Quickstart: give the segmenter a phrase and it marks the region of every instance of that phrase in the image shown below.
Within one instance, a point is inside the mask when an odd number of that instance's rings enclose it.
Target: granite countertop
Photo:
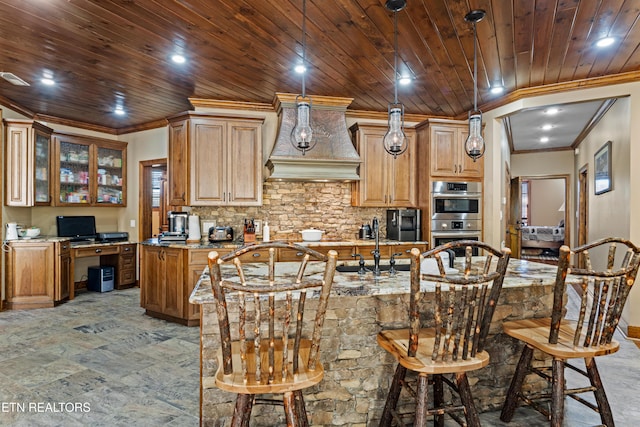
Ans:
[[[409,292],[409,271],[399,271],[394,275],[390,276],[388,272],[382,272],[380,276],[376,277],[370,272],[361,276],[354,272],[345,273],[335,272],[332,294],[345,296],[386,295]],[[557,267],[545,264],[517,259],[510,259],[503,286],[506,288],[544,286],[554,285]],[[211,290],[211,285],[207,267],[201,277],[191,295],[189,301],[195,304],[213,303],[214,299]],[[249,281],[265,276],[267,267],[266,263],[245,264],[245,274]],[[294,276],[300,263],[294,262],[281,262],[276,265],[276,274],[282,274]],[[321,280],[322,276],[323,263],[310,263],[307,268],[308,273]],[[423,291],[430,293],[434,288],[433,282],[424,281],[422,285]],[[337,265],[353,263],[339,261]],[[224,267],[235,268],[232,266],[222,266]]]
[[[16,242],[27,243],[60,242],[70,242],[72,247],[75,248],[87,247],[99,245],[103,246],[110,245],[115,245],[132,244],[137,242],[125,241],[80,241],[72,242],[70,237],[63,237],[42,235],[34,238],[20,238],[16,240],[7,241],[10,243]]]
[[[159,242],[157,238],[153,238],[141,242],[142,245],[194,249],[205,249],[226,248],[233,249],[240,248],[244,243],[235,241],[211,243],[204,239],[199,242],[194,243],[170,241]],[[375,245],[375,241],[371,239],[355,240],[329,241],[291,241],[302,246],[315,247],[329,246],[334,247],[343,246],[347,247],[358,246],[371,246]],[[413,243],[418,244],[428,244],[424,241],[411,242],[383,239],[379,240],[380,245],[408,245]],[[260,240],[257,244],[262,243]]]

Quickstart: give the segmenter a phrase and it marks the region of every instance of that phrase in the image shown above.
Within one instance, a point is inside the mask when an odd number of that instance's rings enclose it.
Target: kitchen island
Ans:
[[[312,426],[352,426],[377,425],[395,367],[395,360],[377,345],[376,336],[380,330],[406,327],[409,298],[409,273],[401,271],[392,277],[386,272],[376,279],[371,273],[361,276],[355,273],[336,273],[324,327],[321,356],[325,370],[325,377],[321,383],[305,392],[305,399]],[[502,333],[501,323],[506,320],[548,316],[551,310],[556,267],[538,263],[511,259],[503,288],[491,326],[487,349],[492,359],[486,368],[468,374],[478,410],[485,411],[501,406],[521,350],[515,341]],[[219,345],[219,333],[215,306],[208,274],[206,269],[190,297],[190,303],[201,305],[201,421],[204,426],[221,425],[222,420],[230,420],[236,396],[216,389],[214,380],[217,364],[215,355]],[[252,421],[256,425],[270,426],[282,423],[282,408],[260,405],[253,408]],[[423,289],[425,293],[424,304],[431,304],[429,294],[433,285],[425,281]],[[254,263],[253,269],[265,268]]]

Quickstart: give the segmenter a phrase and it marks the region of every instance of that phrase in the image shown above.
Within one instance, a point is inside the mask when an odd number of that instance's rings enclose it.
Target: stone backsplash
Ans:
[[[232,226],[236,237],[242,235],[245,217],[269,222],[272,240],[283,239],[301,240],[300,231],[309,228],[324,230],[323,240],[352,240],[357,238],[358,230],[363,223],[370,223],[376,215],[380,222],[381,236],[386,236],[386,208],[363,208],[351,206],[351,183],[328,182],[324,183],[304,182],[266,181],[263,188],[263,205],[258,207],[192,207],[191,213],[199,215],[201,220],[215,220],[218,225]]]

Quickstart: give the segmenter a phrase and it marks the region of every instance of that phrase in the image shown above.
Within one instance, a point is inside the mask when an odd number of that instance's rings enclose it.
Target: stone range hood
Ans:
[[[294,181],[313,181],[322,182],[333,181],[346,182],[359,180],[358,170],[361,160],[352,142],[346,126],[345,113],[353,98],[343,98],[320,96],[308,96],[312,99],[311,123],[316,141],[315,147],[304,155],[291,144],[291,133],[295,125],[296,115],[295,94],[276,93],[274,100],[274,106],[279,118],[279,127],[274,145],[266,165],[270,171],[269,180]]]

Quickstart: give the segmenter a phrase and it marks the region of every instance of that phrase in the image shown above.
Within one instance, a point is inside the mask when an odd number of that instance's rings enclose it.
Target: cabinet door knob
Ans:
[[[131,248],[127,247],[123,249],[125,250],[123,251],[127,252],[131,250]]]
[[[99,249],[95,249],[96,254],[97,253],[101,253],[102,251],[102,249],[98,248]]]
[[[254,257],[259,257],[262,255],[259,253],[255,253],[251,255]]]
[[[67,245],[63,245],[62,248],[63,249],[67,249],[68,246]]]
[[[298,252],[297,251],[296,256],[300,257],[298,256],[303,256],[304,253],[302,252]]]

